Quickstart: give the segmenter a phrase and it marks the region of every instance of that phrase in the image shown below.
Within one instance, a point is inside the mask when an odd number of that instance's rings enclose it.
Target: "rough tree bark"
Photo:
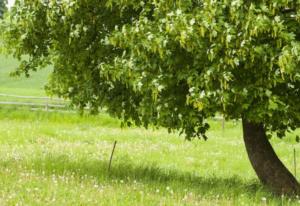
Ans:
[[[243,119],[243,126],[244,140],[249,159],[257,175],[262,183],[268,187],[273,191],[278,194],[288,194],[286,195],[300,194],[300,186],[296,179],[289,171],[280,160],[274,151],[267,137],[263,124],[254,123]]]

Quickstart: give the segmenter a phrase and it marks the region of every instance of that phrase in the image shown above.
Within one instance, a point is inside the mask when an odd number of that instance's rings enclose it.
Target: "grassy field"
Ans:
[[[32,78],[27,78],[23,76],[19,77],[10,77],[10,73],[16,69],[17,62],[18,61],[12,58],[1,55],[0,56],[0,93],[20,95],[46,96],[45,95],[44,86],[47,81],[49,72],[51,71],[51,68],[44,69],[36,72],[32,73]]]
[[[96,116],[80,116],[74,113],[33,111],[29,109],[0,106],[0,206],[13,205],[60,205],[129,205],[213,205],[300,205],[298,198],[277,197],[261,186],[249,163],[243,144],[240,122],[227,122],[225,132],[221,128],[221,122],[211,121],[211,128],[208,142],[196,140],[189,142],[176,134],[169,134],[164,130],[146,130],[139,128],[119,129],[120,122],[103,114]],[[9,72],[15,68],[16,61],[10,58],[0,57],[0,93],[24,95],[44,96],[43,86],[47,79],[50,69],[43,70],[33,74],[32,78],[9,78]],[[295,134],[289,134],[283,141],[273,138],[272,143],[280,157],[290,170],[293,171],[293,148],[300,154],[300,145],[295,142]],[[108,172],[108,164],[114,140],[118,141],[112,165],[112,170]],[[300,171],[299,163],[296,171]]]
[[[42,99],[22,98],[17,98],[13,96],[21,96],[46,97],[46,93],[45,92],[44,87],[47,82],[50,71],[51,73],[51,68],[49,67],[36,72],[32,72],[30,78],[26,78],[24,75],[17,77],[16,76],[12,77],[10,74],[15,70],[18,62],[14,59],[10,57],[6,57],[0,54],[0,102],[22,102],[40,104],[61,104],[64,102],[53,100],[55,99],[49,100]],[[11,95],[11,96],[2,96],[2,94]]]
[[[191,142],[187,142],[176,134],[169,134],[164,130],[146,130],[138,128],[120,129],[118,121],[103,114],[96,117],[84,116],[68,113],[35,112],[31,111],[2,108],[0,114],[0,205],[169,205],[299,205],[298,199],[291,200],[287,198],[275,197],[260,185],[247,159],[241,136],[241,124],[232,122],[226,123],[226,130],[222,134],[221,123],[216,121],[211,121],[212,128],[209,134],[210,138],[207,142],[195,140]],[[273,140],[276,150],[288,168],[293,169],[293,148],[300,149],[292,134],[285,141]],[[118,140],[111,171],[107,170],[110,155],[114,140]]]

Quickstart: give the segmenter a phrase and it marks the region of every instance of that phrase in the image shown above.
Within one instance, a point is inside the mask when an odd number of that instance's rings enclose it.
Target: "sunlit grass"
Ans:
[[[227,122],[223,134],[220,121],[211,121],[211,128],[208,141],[196,140],[189,142],[175,134],[168,134],[164,129],[156,130],[146,130],[139,128],[119,128],[120,122],[104,114],[95,117],[87,115],[81,116],[71,113],[59,113],[35,112],[27,110],[5,109],[1,108],[0,116],[0,205],[265,205],[298,204],[298,199],[290,200],[286,198],[277,197],[261,186],[252,170],[247,158],[242,140],[241,126],[239,122]],[[286,141],[274,140],[276,149],[287,166],[293,170],[293,148],[300,149],[291,134]],[[114,140],[118,141],[112,164],[112,169],[108,172],[108,163]]]
[[[31,72],[31,78],[27,78],[23,75],[19,77],[11,77],[10,74],[17,68],[18,62],[17,60],[6,56],[0,55],[0,93],[20,95],[35,96],[45,96],[44,85],[47,83],[48,77],[49,72],[50,74],[51,68],[47,68],[36,72]]]

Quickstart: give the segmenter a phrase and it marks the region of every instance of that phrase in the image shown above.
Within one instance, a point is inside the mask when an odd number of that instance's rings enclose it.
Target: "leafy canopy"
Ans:
[[[121,118],[128,124],[134,123],[146,127],[150,124],[184,132],[188,138],[197,136],[206,138],[205,133],[209,126],[205,120],[219,113],[230,119],[244,118],[256,122],[262,122],[269,131],[277,132],[280,137],[288,130],[297,128],[300,124],[300,70],[299,66],[300,56],[300,23],[300,0],[262,0],[258,1],[240,0],[143,0],[17,0],[15,5],[2,25],[2,43],[8,52],[20,59],[25,55],[27,60],[23,60],[15,74],[25,74],[49,64],[54,65],[54,70],[47,88],[49,92],[72,100],[73,104],[82,108],[89,105],[93,112],[97,112],[99,108],[105,107],[109,113]]]
[[[6,10],[6,5],[7,1],[5,0],[0,0],[0,18],[2,18],[4,13]]]

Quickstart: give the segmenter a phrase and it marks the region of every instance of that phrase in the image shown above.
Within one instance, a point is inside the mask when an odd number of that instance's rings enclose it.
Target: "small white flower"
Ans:
[[[205,97],[205,91],[201,91],[200,94],[201,95],[198,97],[203,98]]]
[[[178,10],[177,8],[176,13],[178,16],[182,14],[182,12],[179,8]]]
[[[194,25],[195,23],[195,19],[193,17],[190,21],[190,25]]]
[[[164,89],[164,86],[160,85],[159,85],[157,89],[158,89],[159,93],[160,92]]]
[[[174,16],[174,12],[172,10],[171,12],[166,15],[171,17],[172,16]]]
[[[138,84],[137,85],[140,90],[143,85],[143,83],[142,82],[138,82]]]
[[[150,33],[147,38],[148,38],[149,42],[150,41],[154,38],[154,35]]]
[[[189,89],[189,93],[193,93],[193,92],[195,89],[196,88],[192,87]]]
[[[276,21],[274,22],[280,22],[280,16],[275,16],[274,20]]]

